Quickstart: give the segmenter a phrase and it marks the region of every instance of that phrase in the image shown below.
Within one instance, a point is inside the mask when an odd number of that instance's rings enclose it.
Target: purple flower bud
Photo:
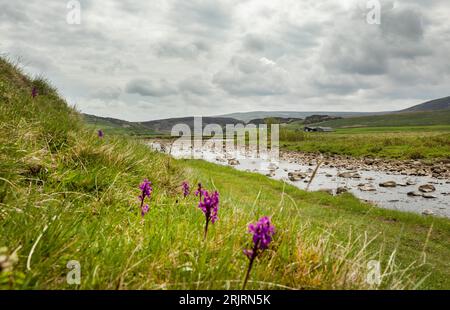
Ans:
[[[34,98],[38,95],[38,91],[36,87],[33,87],[32,92],[32,97]]]
[[[149,211],[149,207],[146,203],[146,205],[143,205],[141,208],[141,216],[144,217]]]
[[[183,193],[184,197],[187,197],[188,196],[190,192],[190,188],[188,183],[185,180],[182,184]]]
[[[104,132],[102,130],[98,130],[98,136],[99,138],[103,138],[104,136]]]
[[[142,193],[139,197],[141,200],[142,202],[147,196],[149,199],[153,190],[151,185],[153,184],[147,180],[149,179],[144,179],[144,180],[140,185],[139,187]]]
[[[200,196],[200,201],[198,207],[201,209],[205,216],[205,223],[204,238],[206,239],[208,227],[210,221],[213,225],[218,219],[219,197],[219,193],[216,191],[212,194],[207,191],[202,189],[200,183],[199,186],[198,193]],[[202,200],[203,197],[203,202]]]
[[[250,260],[253,255],[253,250],[245,249],[243,251],[244,255],[246,255]]]
[[[206,217],[208,221],[210,221],[214,224],[218,219],[217,213],[218,215],[219,199],[219,193],[216,191],[212,194],[205,190],[202,190],[203,201],[200,201],[198,207],[202,210]]]
[[[200,183],[198,183],[198,187],[196,193],[195,191],[195,196],[200,196],[200,200],[203,195],[204,190],[202,188],[202,184]]]
[[[249,225],[249,232],[253,234],[253,242],[256,250],[260,249],[261,250],[267,249],[272,239],[273,234],[275,233],[275,229],[268,217],[262,217],[257,223]]]
[[[248,228],[249,232],[253,234],[253,249],[245,249],[243,252],[249,260],[249,264],[246,275],[244,280],[243,289],[245,289],[254,261],[258,254],[268,248],[269,245],[272,240],[272,236],[275,234],[275,230],[274,225],[271,224],[270,218],[266,217],[262,217],[259,221],[254,224],[250,224]]]

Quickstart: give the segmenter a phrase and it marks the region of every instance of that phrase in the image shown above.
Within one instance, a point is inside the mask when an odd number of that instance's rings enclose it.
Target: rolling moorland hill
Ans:
[[[256,111],[252,112],[240,112],[222,115],[218,117],[229,117],[237,119],[241,121],[248,122],[254,119],[279,118],[294,118],[303,119],[310,116],[315,115],[325,115],[339,117],[364,116],[362,115],[374,115],[386,113],[390,112],[330,112],[318,112],[310,111],[305,112],[291,111]]]
[[[395,113],[383,115],[376,115],[344,118],[317,123],[321,126],[324,126],[336,128],[363,127],[388,127],[411,126],[447,125],[450,125],[450,110],[446,110],[442,111],[412,112]]]
[[[403,110],[399,112],[410,112],[429,111],[450,110],[450,96],[442,98],[433,100],[420,104],[414,106]]]
[[[106,118],[87,114],[83,114],[85,121],[89,124],[95,127],[101,127],[110,133],[119,134],[130,134],[135,136],[150,135],[168,135],[176,124],[187,124],[193,131],[194,125],[194,117],[174,118],[164,119],[145,122],[132,122],[111,118]],[[227,124],[239,124],[244,122],[232,118],[210,117],[202,117],[202,122],[203,128],[210,124],[219,124],[222,128]]]
[[[170,133],[173,127],[177,124],[185,124],[189,126],[193,131],[194,125],[194,117],[185,117],[183,118],[174,118],[144,122],[140,122],[139,124],[146,127],[146,128],[150,128],[156,131]],[[228,124],[237,124],[242,122],[238,120],[233,118],[217,117],[202,117],[202,123],[203,127],[204,127],[210,124],[217,124],[223,127]]]
[[[329,111],[331,112],[324,111],[316,112],[308,111],[304,112],[292,111],[254,111],[252,112],[240,112],[221,115],[219,117],[229,117],[248,122],[253,119],[260,119],[273,117],[288,118],[305,118],[314,115],[327,115],[331,117],[340,117],[344,118],[364,116],[372,116],[396,113],[387,111],[383,112],[337,112]],[[431,111],[443,110],[450,109],[450,97],[446,97],[440,99],[432,100],[397,112],[408,112]]]
[[[116,134],[129,134],[134,136],[147,135],[154,135],[161,134],[152,128],[148,128],[141,124],[136,122],[130,122],[113,118],[96,116],[87,114],[82,114],[83,118],[86,123],[91,125],[95,128],[101,128],[109,133]]]
[[[450,230],[450,220],[381,209],[360,201],[348,193],[336,197],[322,192],[306,192],[279,181],[271,180],[262,175],[244,172],[196,160],[177,160],[150,150],[147,146],[133,139],[112,135],[98,136],[95,128],[87,127],[79,113],[70,107],[45,80],[29,78],[21,73],[20,69],[0,58],[0,247],[2,258],[0,262],[0,289],[240,289],[249,262],[242,250],[252,245],[247,226],[263,216],[270,216],[277,230],[269,247],[255,262],[247,289],[355,289],[450,288],[450,270],[448,266]],[[199,181],[207,189],[220,192],[219,221],[210,226],[206,240],[203,233],[205,217],[198,207],[198,198],[192,194]],[[146,178],[153,182],[148,213],[142,217],[138,195],[142,193],[138,185]],[[368,264],[374,258],[382,265],[381,285],[366,282]],[[68,261],[78,261],[82,269],[81,285],[67,284]],[[183,198],[181,187],[183,179],[191,183],[191,194]]]
[[[346,127],[372,127],[409,126],[444,125],[450,124],[449,118],[450,104],[450,97],[446,97],[439,99],[433,100],[396,112],[364,112],[360,113],[356,112],[306,112],[284,111],[273,112],[265,111],[260,111],[240,113],[235,113],[214,117],[203,117],[203,125],[213,124],[217,124],[221,125],[242,123],[263,124],[270,120],[276,119],[281,123],[302,125],[303,124],[322,124],[320,125],[339,128]],[[130,122],[113,118],[109,118],[91,115],[87,114],[83,114],[85,121],[94,126],[101,126],[110,133],[119,134],[130,134],[135,136],[150,135],[168,135],[175,124],[186,124],[193,129],[193,117],[175,118],[163,119],[144,122]],[[421,114],[419,112],[428,112]]]
[[[450,97],[446,97],[419,104],[411,107],[394,113],[388,113],[380,115],[373,115],[348,117],[336,120],[332,120],[318,123],[322,126],[327,126],[339,128],[350,127],[385,127],[408,126],[448,125],[450,125]]]

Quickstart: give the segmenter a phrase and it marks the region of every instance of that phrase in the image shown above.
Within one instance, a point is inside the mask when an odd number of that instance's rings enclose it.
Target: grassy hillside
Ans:
[[[254,264],[248,288],[263,289],[297,288],[301,289],[434,288],[450,288],[449,248],[450,220],[384,210],[362,203],[349,194],[333,197],[325,193],[307,193],[260,175],[246,173],[200,161],[177,161],[149,150],[146,146],[124,137],[108,135],[100,139],[94,130],[84,125],[80,116],[68,106],[44,80],[27,78],[4,60],[0,60],[0,253],[0,288],[12,289],[181,289],[240,288],[249,261],[241,251],[251,245],[251,237],[247,232],[247,225],[264,215],[271,216],[277,230],[272,244]],[[182,199],[180,184],[183,179],[194,185],[200,181],[208,188],[220,191],[219,221],[210,227],[207,238],[203,239],[204,216],[197,206],[197,197],[191,195]],[[145,177],[154,182],[149,213],[142,217],[138,199],[140,183]],[[382,283],[378,286],[366,282],[368,260],[380,260],[382,268]],[[66,283],[67,263],[73,259],[81,263],[81,285],[72,286]],[[31,95],[33,87],[39,93],[34,99]]]
[[[312,115],[325,115],[341,117],[348,117],[355,116],[370,115],[379,114],[385,112],[334,112],[332,111],[328,112],[312,111],[308,112],[286,111],[253,111],[251,112],[244,112],[232,113],[219,116],[220,117],[225,117],[234,118],[246,122],[248,122],[254,119],[273,118],[298,118],[303,119]]]
[[[382,115],[352,117],[329,121],[320,123],[320,126],[327,126],[336,128],[355,127],[382,127],[417,126],[442,125],[450,125],[450,110],[446,110],[442,111],[420,112],[397,113]]]
[[[106,118],[87,114],[83,114],[85,121],[93,128],[101,128],[106,132],[113,134],[118,134],[144,137],[147,136],[170,136],[173,127],[178,124],[185,124],[189,126],[193,132],[194,128],[194,117],[174,118],[165,119],[143,122],[132,122],[111,118]],[[242,123],[242,122],[232,118],[212,117],[203,117],[202,122],[203,128],[209,124],[218,124],[223,128],[228,124],[233,124]]]
[[[408,112],[421,111],[433,111],[446,110],[450,110],[450,96],[446,97],[429,101],[409,108],[402,111]]]
[[[111,118],[102,117],[86,114],[82,114],[83,120],[88,126],[94,130],[102,129],[105,133],[109,134],[118,135],[126,135],[142,137],[143,136],[149,136],[160,135],[162,134],[150,128],[145,127],[139,123],[129,122],[122,120]]]
[[[322,122],[315,125],[332,127],[336,131],[332,133],[303,133],[303,123],[291,123],[283,128],[280,137],[282,141],[281,146],[285,149],[306,152],[319,152],[329,154],[349,155],[356,157],[375,157],[393,159],[425,159],[433,161],[444,159],[450,159],[450,110],[444,111],[399,113],[373,116],[353,117]]]
[[[305,152],[345,155],[356,157],[371,157],[391,159],[422,159],[430,161],[438,161],[450,159],[450,125],[443,126],[385,127],[339,128],[334,133],[305,133],[299,130],[285,129],[280,132],[280,146],[284,149]]]

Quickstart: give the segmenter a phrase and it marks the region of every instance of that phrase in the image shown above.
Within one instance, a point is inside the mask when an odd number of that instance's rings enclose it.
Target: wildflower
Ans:
[[[189,185],[185,180],[182,184],[183,194],[185,198],[189,195],[190,191],[190,189]]]
[[[196,193],[195,191],[195,196],[199,196],[199,197],[200,203],[204,192],[204,191],[202,187],[202,184],[200,183],[198,183],[198,187]]]
[[[139,187],[142,193],[139,197],[141,200],[142,201],[147,197],[150,199],[151,194],[153,190],[151,185],[153,184],[147,179],[144,179],[144,180],[140,185]]]
[[[141,191],[141,194],[139,195],[139,199],[141,203],[140,207],[141,209],[141,216],[144,217],[146,213],[147,214],[149,210],[149,206],[148,205],[144,205],[144,201],[146,197],[151,198],[151,196],[153,189],[151,185],[153,184],[147,180],[149,179],[143,179],[145,180],[141,183],[139,187]]]
[[[201,195],[203,196],[203,201],[200,200],[198,207],[202,210],[205,216],[205,227],[204,238],[206,239],[208,228],[209,223],[210,221],[213,225],[218,219],[219,196],[219,193],[216,191],[212,194],[205,190],[200,189],[202,190],[197,192]]]
[[[104,132],[102,130],[98,130],[98,136],[99,138],[103,138],[104,136]]]
[[[246,284],[248,280],[250,272],[252,268],[255,258],[267,248],[272,240],[272,237],[275,233],[275,229],[268,217],[262,217],[258,222],[254,224],[250,224],[248,228],[249,232],[253,234],[253,239],[252,237],[253,245],[253,249],[246,249],[242,252],[247,256],[249,260],[249,264],[248,268],[244,282],[243,289],[245,289]]]
[[[32,92],[33,93],[31,93],[33,98],[34,98],[38,95],[38,91],[36,87],[33,87]]]
[[[143,217],[149,212],[149,208],[148,204],[146,204],[142,206],[141,209],[141,216]]]

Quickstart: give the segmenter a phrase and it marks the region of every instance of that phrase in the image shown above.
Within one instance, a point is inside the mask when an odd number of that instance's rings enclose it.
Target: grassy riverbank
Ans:
[[[379,209],[360,202],[349,194],[333,197],[325,193],[308,193],[257,174],[246,173],[200,161],[177,161],[149,150],[146,146],[127,138],[109,135],[99,138],[93,129],[85,126],[77,112],[70,108],[44,80],[27,78],[5,61],[0,60],[0,245],[3,256],[0,271],[0,289],[197,289],[240,288],[248,261],[241,251],[250,245],[251,237],[247,232],[247,225],[265,215],[271,216],[277,232],[269,249],[255,262],[248,288],[262,289],[281,288],[312,289],[423,288],[427,289],[450,288],[449,248],[450,220]],[[193,185],[201,181],[206,188],[220,191],[219,221],[210,227],[207,239],[203,240],[204,216],[197,207],[197,197],[182,198],[180,183],[187,179]],[[150,203],[150,212],[142,219],[137,198],[139,191],[138,185],[145,178],[152,180],[154,190]],[[367,284],[368,262],[374,259],[381,262],[383,280],[379,286]],[[81,285],[73,286],[66,283],[67,263],[74,260],[81,264]],[[34,98],[30,95],[34,87],[39,95]]]
[[[450,160],[450,125],[441,125],[437,126],[373,127],[349,128],[341,128],[331,133],[306,133],[291,128],[282,130],[280,145],[282,149],[294,151],[309,152],[317,152],[328,154],[346,155],[356,157],[373,157],[391,159],[422,159],[431,161]]]

